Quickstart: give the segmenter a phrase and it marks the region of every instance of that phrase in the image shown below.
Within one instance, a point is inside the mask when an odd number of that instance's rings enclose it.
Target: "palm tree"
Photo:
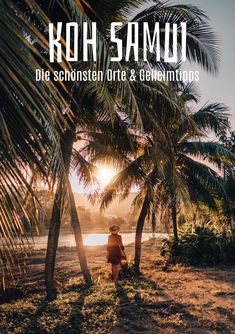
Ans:
[[[48,239],[48,245],[46,259],[46,265],[45,270],[47,294],[48,298],[54,298],[56,295],[56,290],[54,282],[54,271],[56,252],[58,243],[62,206],[62,189],[68,189],[71,207],[72,225],[74,229],[76,242],[79,255],[80,263],[86,283],[91,283],[91,277],[87,266],[86,259],[83,249],[81,230],[79,225],[79,221],[76,212],[74,197],[68,180],[70,163],[72,152],[72,147],[76,137],[76,129],[80,122],[85,121],[79,116],[83,114],[84,110],[89,109],[91,113],[93,109],[100,110],[104,110],[111,114],[115,113],[115,103],[119,102],[122,106],[126,106],[126,110],[131,114],[138,115],[138,110],[134,95],[132,92],[129,81],[125,82],[117,82],[110,86],[105,80],[101,83],[90,82],[89,84],[75,85],[72,88],[72,92],[71,107],[74,113],[74,117],[68,121],[70,128],[61,138],[63,160],[65,165],[64,178],[59,181],[55,197],[49,234]],[[100,58],[96,64],[96,71],[101,70],[105,73],[108,67],[110,67],[115,70],[120,68],[120,64],[116,63],[110,64],[111,53],[108,45],[104,37],[98,31],[98,48],[97,52]],[[85,21],[91,24],[90,20],[84,13],[75,1],[68,1],[71,16],[81,25]],[[91,61],[85,64],[80,61],[75,65],[84,70],[95,66]],[[61,7],[65,9],[65,13],[69,13],[63,1],[58,1]]]
[[[226,108],[224,105],[217,103],[207,105],[201,109],[196,113],[192,115],[187,113],[187,106],[188,102],[193,101],[198,102],[195,91],[191,83],[184,87],[183,92],[177,97],[177,104],[186,111],[185,115],[186,117],[177,124],[175,124],[166,119],[164,120],[165,126],[170,138],[169,147],[173,153],[167,168],[166,188],[168,189],[169,198],[171,199],[170,207],[172,212],[172,219],[174,231],[174,235],[176,242],[178,238],[177,233],[177,202],[179,202],[177,194],[177,188],[182,190],[180,197],[185,197],[183,201],[187,201],[187,197],[190,198],[189,194],[184,192],[185,187],[184,183],[186,182],[186,186],[190,188],[190,184],[187,184],[186,180],[181,176],[194,171],[200,167],[200,162],[193,168],[193,163],[197,163],[190,158],[194,157],[202,159],[207,159],[219,169],[221,165],[221,162],[226,154],[232,159],[232,157],[229,151],[224,152],[221,146],[218,146],[218,143],[208,142],[204,142],[208,131],[213,132],[217,136],[221,133],[226,131],[229,127],[228,116],[226,113]],[[210,171],[210,175],[215,175],[212,170],[207,169],[206,167],[200,171],[207,173]],[[192,181],[192,175],[188,175],[188,180]],[[196,189],[191,192],[191,196],[196,193]],[[183,165],[186,170],[182,174],[182,170]],[[191,168],[187,165],[192,163]],[[226,165],[226,160],[223,161]],[[182,166],[179,167],[179,162]]]
[[[48,175],[53,175],[60,172],[64,167],[60,163],[60,149],[58,142],[61,128],[66,128],[66,123],[61,112],[66,109],[69,115],[69,107],[65,100],[66,92],[61,88],[57,90],[53,83],[35,81],[35,69],[40,67],[38,60],[38,50],[32,40],[36,40],[44,51],[48,49],[48,44],[40,30],[25,18],[24,12],[18,2],[2,0],[0,4],[2,15],[0,19],[1,28],[0,45],[0,77],[0,116],[1,120],[0,131],[0,200],[1,204],[0,217],[0,227],[1,247],[0,251],[1,275],[14,264],[14,255],[17,250],[23,251],[23,256],[27,250],[25,239],[25,232],[23,221],[30,223],[32,214],[26,209],[26,198],[35,199],[31,181],[38,175],[48,181]],[[31,4],[36,9],[35,16],[41,23],[41,27],[47,27],[49,20],[33,0]],[[50,64],[45,60],[44,67],[51,68]],[[28,6],[27,1],[22,0],[21,5]],[[67,68],[65,62],[62,68]]]
[[[160,2],[143,11],[132,20],[142,22],[144,21],[151,22],[158,20],[163,30],[164,22],[179,23],[183,20],[188,20],[188,35],[187,54],[190,61],[195,61],[201,64],[207,70],[213,73],[217,71],[218,59],[218,51],[216,38],[208,24],[208,19],[204,13],[194,6],[172,6],[168,4],[161,4]],[[159,83],[146,85],[146,83],[142,83],[138,81],[132,84],[136,92],[136,97],[139,108],[143,110],[141,119],[146,128],[150,120],[154,120],[154,124],[155,130],[160,128],[158,120],[153,118],[150,112],[144,114],[149,105],[156,103],[161,109],[164,104],[176,111],[172,106],[170,99],[165,97],[165,87]],[[100,2],[96,2],[90,1],[91,7],[95,10],[91,13],[89,8],[86,12],[92,17],[97,13],[96,20],[102,20],[102,26],[99,30],[107,34],[108,23],[110,23],[108,18],[121,17],[117,13],[127,14],[130,6],[138,2],[127,2],[121,4],[114,1],[104,1],[105,6],[100,6]],[[140,69],[134,62],[130,62],[129,67],[124,63],[120,63],[127,71],[132,67]],[[163,64],[157,64],[153,57],[149,59],[151,66],[164,68]],[[126,34],[125,25],[119,32],[120,37]],[[160,134],[164,136],[164,132],[160,130]],[[102,14],[98,15],[102,7]],[[104,15],[107,10],[108,16]],[[142,52],[140,43],[140,53]]]
[[[166,114],[162,114],[161,121],[163,131],[168,135],[161,142],[159,136],[157,141],[154,140],[154,134],[153,130],[147,137],[147,142],[141,141],[139,146],[144,146],[140,152],[142,153],[134,159],[122,170],[117,175],[112,182],[105,190],[102,199],[102,206],[107,206],[117,195],[121,193],[126,197],[134,186],[139,187],[139,192],[133,204],[140,204],[140,212],[136,230],[135,259],[135,269],[138,274],[139,268],[141,249],[141,236],[146,218],[152,216],[161,201],[162,190],[164,194],[164,205],[169,208],[171,212],[175,241],[178,241],[177,224],[177,214],[180,207],[189,205],[191,202],[196,203],[200,201],[215,209],[217,196],[226,196],[222,181],[217,170],[212,169],[205,161],[211,163],[218,169],[225,165],[229,166],[234,161],[235,155],[218,142],[205,141],[208,131],[213,132],[217,135],[226,130],[229,125],[225,106],[218,103],[207,105],[196,112],[189,111],[188,104],[192,99],[197,101],[192,89],[192,85],[187,85],[181,93],[177,92],[176,102],[182,109],[184,116],[177,121]]]
[[[64,147],[72,147],[72,142],[75,137],[75,132],[77,124],[77,112],[83,110],[88,104],[90,109],[95,108],[98,110],[102,109],[114,116],[117,111],[117,106],[140,122],[140,116],[139,109],[146,110],[144,106],[162,101],[162,92],[163,88],[160,84],[152,85],[146,85],[140,82],[132,83],[128,81],[124,83],[120,82],[116,82],[111,85],[105,80],[102,84],[90,83],[81,87],[73,87],[72,99],[71,101],[74,117],[70,123],[70,129],[66,130],[60,141]],[[200,62],[204,68],[210,71],[215,71],[217,67],[216,46],[216,41],[207,23],[207,19],[205,15],[195,7],[162,5],[158,3],[134,18],[139,21],[147,19],[151,22],[156,16],[163,25],[167,19],[170,22],[179,22],[183,20],[189,21],[188,48],[187,50],[189,59],[195,61]],[[138,5],[142,1],[126,1],[122,2],[112,1],[103,1],[104,6],[100,6],[100,3],[93,1],[80,1],[68,0],[66,3],[66,13],[81,24],[84,20],[90,22],[89,17],[95,17],[98,22],[98,53],[100,57],[96,65],[96,69],[101,69],[105,72],[111,65],[113,70],[125,68],[128,70],[123,62],[110,64],[110,56],[112,53],[109,43],[109,32],[107,31],[108,23],[115,18],[117,20],[125,18],[133,7]],[[61,182],[58,182],[52,218],[56,221],[55,226],[51,226],[52,231],[49,235],[50,241],[50,246],[48,250],[47,263],[47,268],[50,268],[51,274],[47,280],[53,288],[53,276],[56,250],[58,241],[60,222],[60,214],[63,200],[62,189],[68,188],[68,175],[71,156],[69,157],[65,149],[62,161],[67,165],[64,172],[64,176],[60,178]],[[47,18],[37,5],[34,2],[30,8],[36,8],[40,14],[39,21]],[[37,52],[43,46],[38,42],[35,48],[35,54],[42,60],[42,53]],[[65,8],[65,2],[58,0],[57,2],[61,8]],[[28,36],[34,40],[33,36],[34,29],[32,28]],[[58,87],[51,87],[58,97]],[[78,62],[77,66],[84,69],[84,64]],[[148,118],[144,116],[145,123],[151,118],[149,113]],[[34,43],[29,43],[28,39],[23,39],[28,42],[28,46],[34,46]],[[88,61],[87,66],[93,67],[95,65]],[[125,34],[125,26],[120,32],[120,34]],[[156,66],[154,59],[149,62]],[[201,51],[195,52],[195,46]],[[29,25],[28,20],[24,20],[26,25]],[[98,13],[102,7],[102,15]],[[27,1],[25,6],[30,6]],[[72,87],[67,87],[70,92]],[[66,117],[67,123],[70,118]],[[160,125],[155,122],[156,127]],[[42,38],[42,43],[46,40]],[[61,149],[57,147],[58,151]]]
[[[217,41],[214,34],[208,24],[208,19],[204,13],[194,6],[173,6],[166,3],[163,4],[159,2],[158,3],[143,11],[136,15],[132,21],[145,22],[152,22],[159,21],[162,30],[166,22],[176,23],[180,24],[182,21],[187,20],[188,32],[187,54],[190,61],[195,61],[201,64],[207,70],[213,73],[217,71],[218,59],[218,54]],[[166,97],[165,91],[166,87],[160,83],[149,85],[138,82],[133,83],[136,93],[136,98],[139,106],[142,110],[141,119],[143,123],[147,123],[147,127],[149,127],[149,121],[154,118],[147,112],[148,118],[144,113],[149,105],[154,103],[167,106],[172,108],[172,105]],[[127,15],[131,6],[139,4],[138,2],[128,1],[121,2],[111,1],[104,1],[105,6],[100,6],[100,2],[89,1],[90,4],[95,12],[89,13],[90,9],[86,12],[94,18],[95,13],[98,23],[102,22],[100,29],[107,37],[107,28],[111,21],[115,19],[120,19],[120,13]],[[133,61],[128,66],[124,63],[121,64],[128,72],[130,68],[140,69]],[[159,66],[152,57],[150,60],[151,65],[155,67],[165,67],[162,63]],[[126,33],[125,25],[119,32],[119,36],[124,37]],[[148,202],[146,198],[145,204],[142,209],[146,213],[146,206]],[[155,128],[159,128],[158,120],[155,120]],[[140,42],[140,53],[142,51]],[[102,13],[99,12],[102,7]],[[161,135],[164,135],[161,130]],[[151,176],[156,178],[156,175]],[[142,224],[141,222],[138,226]]]
[[[222,203],[223,211],[223,212],[227,218],[233,232],[234,237],[235,235],[234,221],[235,209],[234,193],[235,187],[235,173],[234,164],[231,166],[224,167],[223,173],[225,186],[227,194],[228,194],[228,200]],[[228,134],[221,133],[220,140],[223,146],[231,151],[235,154],[235,131],[232,131]]]

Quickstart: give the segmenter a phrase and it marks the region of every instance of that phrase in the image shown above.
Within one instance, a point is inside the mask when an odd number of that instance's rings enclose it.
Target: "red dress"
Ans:
[[[124,250],[124,245],[123,247],[122,239],[121,235],[115,234],[111,234],[108,239],[107,251],[108,253],[107,262],[112,264],[113,265],[117,265],[121,263],[121,250]]]

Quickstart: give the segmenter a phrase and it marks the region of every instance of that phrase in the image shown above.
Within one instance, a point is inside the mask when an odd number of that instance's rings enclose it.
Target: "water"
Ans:
[[[107,233],[96,233],[92,234],[83,234],[84,245],[89,246],[94,246],[103,245],[107,244],[107,242],[109,234]],[[59,241],[59,246],[62,247],[73,247],[75,246],[75,242],[74,235],[72,234],[64,234],[60,236]],[[45,249],[47,244],[47,236],[42,236],[38,237],[34,237],[34,249]],[[135,233],[121,233],[122,238],[124,246],[134,242],[135,240]],[[152,233],[143,233],[142,236],[142,241],[147,241],[151,238],[153,237]],[[155,233],[155,237],[158,238],[163,238],[167,236],[167,234],[161,233]]]

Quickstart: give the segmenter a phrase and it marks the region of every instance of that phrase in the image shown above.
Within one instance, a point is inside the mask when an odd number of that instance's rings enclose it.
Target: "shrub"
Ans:
[[[134,266],[134,262],[130,257],[129,259],[121,264],[121,268],[120,273],[119,275],[121,279],[127,279],[131,278],[135,276]]]
[[[211,227],[205,226],[207,227],[187,225],[183,232],[179,232],[179,240],[176,244],[173,239],[167,240],[163,240],[161,252],[161,255],[165,256],[170,263],[180,263],[188,265],[200,265],[227,264],[231,264],[235,263],[235,239],[228,233],[217,233],[216,230]]]

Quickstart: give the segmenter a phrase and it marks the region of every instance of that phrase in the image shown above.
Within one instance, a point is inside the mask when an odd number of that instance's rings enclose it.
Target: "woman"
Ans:
[[[112,264],[112,277],[115,282],[118,278],[119,273],[121,266],[121,260],[125,260],[126,256],[124,251],[124,247],[122,241],[122,237],[118,233],[120,230],[119,226],[115,225],[110,226],[109,230],[111,234],[108,239],[107,252],[107,262]]]

